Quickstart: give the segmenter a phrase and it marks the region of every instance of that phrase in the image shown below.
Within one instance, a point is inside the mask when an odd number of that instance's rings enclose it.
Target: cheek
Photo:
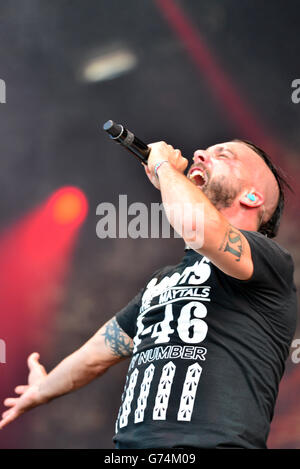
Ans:
[[[240,180],[238,179],[243,179],[242,168],[235,162],[237,161],[228,160],[227,162],[222,165],[222,170],[224,175],[227,175],[231,177],[231,179],[235,179]]]
[[[240,168],[233,162],[228,161],[227,163],[219,162],[219,164],[215,165],[212,175],[211,180],[224,186],[229,186],[235,188],[240,188],[243,180],[244,182],[244,177],[241,172]]]
[[[220,177],[224,178],[228,177],[230,178],[234,174],[235,177],[235,169],[233,165],[229,163],[219,162],[219,163],[215,165],[213,172],[213,174],[212,174],[214,178],[220,178]]]

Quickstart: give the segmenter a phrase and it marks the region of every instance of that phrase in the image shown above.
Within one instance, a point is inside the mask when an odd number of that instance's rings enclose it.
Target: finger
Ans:
[[[12,411],[12,409],[10,409],[6,410],[6,411],[2,413],[2,418],[5,419]]]
[[[149,179],[152,181],[153,177],[153,176],[148,166],[145,166],[145,171]]]
[[[3,404],[7,407],[11,407],[15,405],[18,398],[6,398],[3,403],[5,403]]]
[[[181,150],[177,149],[175,149],[173,154],[173,158],[170,161],[171,163],[175,168],[176,169],[181,172],[184,172],[188,164],[188,160],[182,156]]]
[[[168,160],[170,164],[176,168],[178,165],[178,161],[180,153],[180,151],[176,149],[177,150],[173,149],[171,150],[168,156]]]
[[[153,182],[152,177],[152,175],[148,167],[149,166],[145,166],[145,171],[147,176],[151,182]]]
[[[18,417],[18,413],[13,410],[10,410],[5,417],[5,418],[0,421],[0,429],[4,428],[5,426],[14,420]]]
[[[174,162],[174,163],[178,164],[183,157],[182,158],[181,150],[177,149],[173,149],[172,151],[172,155],[171,157]]]
[[[29,386],[27,385],[18,385],[14,390],[16,394],[22,394],[27,390]]]
[[[157,141],[159,142],[154,142],[146,145],[151,148],[152,148],[156,146],[156,147],[160,146],[160,147],[168,144],[165,143],[167,142],[161,141]]]
[[[182,159],[182,163],[183,171],[186,169],[189,163],[189,160],[188,159],[183,157]]]

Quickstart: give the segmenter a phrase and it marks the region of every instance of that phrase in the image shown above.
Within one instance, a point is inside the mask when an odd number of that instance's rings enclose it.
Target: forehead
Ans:
[[[227,142],[219,143],[214,145],[207,148],[207,151],[212,154],[218,154],[222,152],[227,152],[231,154],[235,159],[241,162],[245,162],[249,164],[253,163],[256,164],[264,165],[263,159],[251,148],[246,144],[242,142],[229,141]]]

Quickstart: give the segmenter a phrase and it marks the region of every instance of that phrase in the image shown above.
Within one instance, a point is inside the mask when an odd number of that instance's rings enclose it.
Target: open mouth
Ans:
[[[188,176],[189,179],[197,186],[203,188],[206,184],[208,181],[207,173],[203,170],[199,168],[195,168],[191,170]]]

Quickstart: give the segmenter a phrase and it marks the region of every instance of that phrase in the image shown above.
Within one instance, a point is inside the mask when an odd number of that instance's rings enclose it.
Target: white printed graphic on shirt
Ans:
[[[155,297],[159,296],[159,304],[153,306],[157,307],[167,303],[176,301],[186,296],[188,300],[193,299],[198,300],[208,298],[210,287],[203,291],[201,288],[191,288],[191,286],[199,286],[208,280],[211,274],[210,260],[204,257],[199,261],[195,261],[194,265],[186,267],[181,274],[176,272],[170,276],[164,276],[161,281],[157,284],[157,278],[153,278],[148,284],[143,295],[142,300],[141,313],[151,308],[151,302]],[[185,284],[184,288],[179,285]]]
[[[142,422],[144,419],[144,413],[147,405],[147,401],[153,376],[154,375],[155,367],[152,363],[150,366],[148,366],[144,373],[144,375],[140,390],[140,394],[137,401],[137,407],[135,411],[135,417],[134,421],[135,423]]]
[[[202,370],[201,366],[197,363],[192,364],[194,365],[189,366],[187,372],[185,380],[181,397],[180,405],[177,417],[177,420],[182,421],[190,421],[192,416],[196,393],[200,378]]]
[[[170,394],[175,373],[176,367],[173,362],[169,362],[162,368],[162,373],[157,392],[155,402],[153,413],[153,420],[165,420],[167,411]]]
[[[130,378],[123,402],[118,419],[121,428],[127,425],[138,377],[138,371],[134,367],[146,362],[157,361],[167,358],[187,360],[195,359],[204,361],[207,350],[203,347],[196,346],[206,338],[208,327],[204,319],[207,315],[207,309],[204,303],[209,301],[211,286],[202,284],[209,279],[211,272],[210,261],[204,256],[200,261],[196,261],[193,265],[185,268],[182,273],[176,272],[170,276],[164,276],[158,284],[158,278],[153,278],[147,286],[142,298],[142,303],[137,320],[137,331],[133,340],[134,344],[133,356],[129,370],[134,370]],[[192,417],[196,394],[202,371],[202,367],[196,362],[187,368],[185,379],[181,391],[177,417],[177,421],[190,421]],[[167,420],[169,399],[172,398],[172,386],[176,371],[176,365],[170,360],[162,369],[158,386],[156,391],[155,402],[152,416],[153,420]],[[156,365],[152,364],[146,368],[141,384],[134,416],[134,423],[139,423],[144,421],[150,389],[156,369]],[[147,314],[156,309],[162,310],[163,307],[164,315],[162,320],[145,327],[144,322]],[[153,339],[153,345],[160,344],[155,348],[138,351],[143,339],[147,336]],[[191,345],[171,345],[164,347],[160,345],[170,343],[172,335],[176,332],[183,343]],[[176,317],[174,317],[173,304],[179,301],[187,301],[178,312],[176,308]]]
[[[188,343],[195,343],[199,342],[205,338],[207,331],[207,326],[205,322],[198,318],[204,318],[207,313],[206,308],[202,302],[210,301],[209,295],[210,291],[210,286],[200,286],[201,283],[206,282],[211,273],[210,261],[204,257],[200,261],[196,261],[194,265],[186,267],[181,274],[178,271],[171,276],[165,276],[157,285],[157,278],[152,279],[147,286],[142,298],[142,305],[137,320],[137,332],[133,340],[134,346],[133,354],[137,352],[138,348],[142,341],[142,337],[151,334],[151,338],[156,338],[155,343],[165,343],[170,341],[170,336],[174,331],[170,326],[170,322],[173,320],[172,303],[182,300],[189,302],[190,306],[182,310],[178,323],[177,331],[181,339]],[[144,326],[144,318],[151,310],[165,306],[165,316],[163,320],[146,328]],[[193,338],[189,336],[191,326],[194,330]],[[159,296],[158,303],[152,304],[153,299]],[[187,283],[189,286],[177,286],[182,283]],[[195,319],[191,319],[192,309]]]
[[[136,386],[137,378],[139,373],[137,369],[135,369],[131,376],[125,396],[122,408],[122,413],[120,417],[120,428],[127,426],[128,422],[128,417],[131,411],[131,404],[133,399],[135,386]]]

